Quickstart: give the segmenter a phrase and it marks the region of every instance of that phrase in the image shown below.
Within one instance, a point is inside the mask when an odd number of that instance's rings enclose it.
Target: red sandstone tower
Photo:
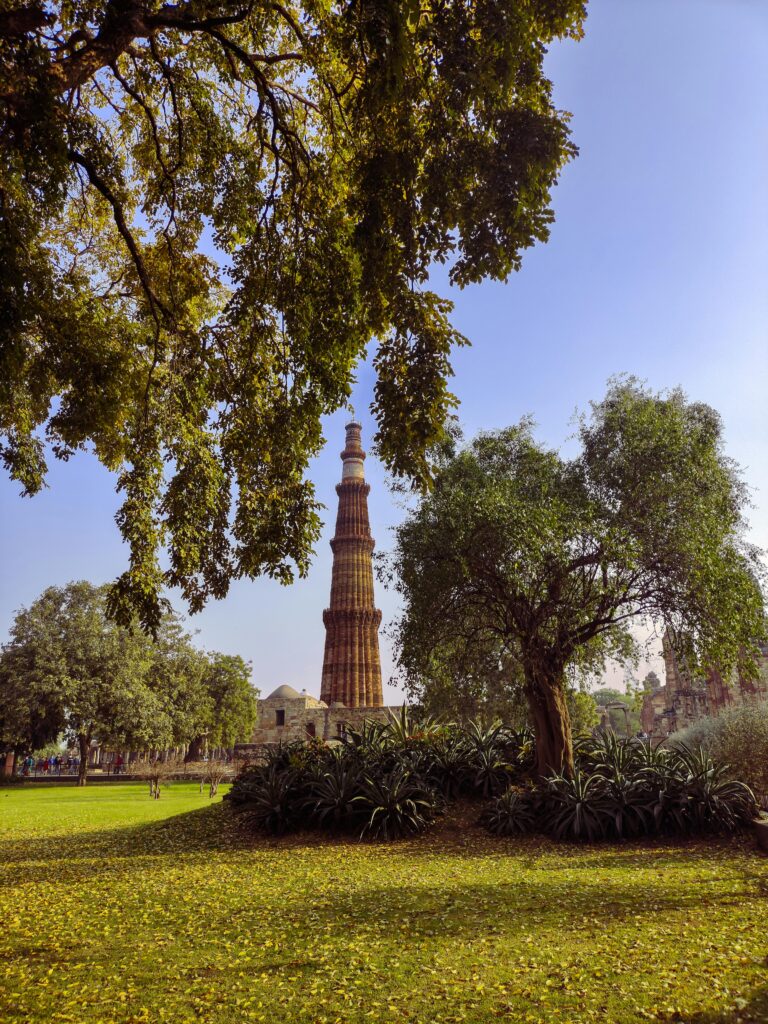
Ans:
[[[353,421],[347,425],[345,450],[340,454],[343,464],[341,483],[336,486],[339,501],[335,535],[330,544],[334,555],[331,586],[330,607],[323,612],[326,637],[320,699],[329,705],[335,702],[351,707],[383,707],[378,633],[382,612],[374,607],[372,560],[374,542],[370,531],[367,502],[370,486],[365,482],[363,466],[365,454],[361,446],[361,425]]]

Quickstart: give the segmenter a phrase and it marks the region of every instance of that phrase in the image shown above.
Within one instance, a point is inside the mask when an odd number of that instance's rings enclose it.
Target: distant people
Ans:
[[[122,755],[118,754],[116,758],[114,763],[115,769],[115,774],[122,774],[124,767],[124,763]]]

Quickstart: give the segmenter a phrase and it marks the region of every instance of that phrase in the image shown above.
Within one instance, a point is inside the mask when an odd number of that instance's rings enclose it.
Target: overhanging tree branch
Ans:
[[[154,318],[158,320],[158,312],[165,317],[170,318],[170,311],[158,298],[152,286],[150,278],[137,244],[126,222],[122,205],[110,187],[99,174],[93,162],[77,150],[69,149],[67,155],[70,160],[84,169],[90,182],[108,203],[112,209],[115,224],[129,251],[143,290],[149,303]]]

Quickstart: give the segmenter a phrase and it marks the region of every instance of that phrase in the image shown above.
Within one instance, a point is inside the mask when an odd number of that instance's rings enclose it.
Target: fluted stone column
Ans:
[[[361,425],[354,422],[346,426],[346,444],[341,456],[343,465],[341,482],[336,488],[339,500],[335,534],[331,546],[334,556],[331,587],[330,606],[323,614],[326,636],[320,698],[328,704],[339,702],[349,707],[378,707],[383,705],[378,635],[382,612],[374,607],[372,557],[374,542],[370,530],[367,502],[370,487],[364,480],[363,462],[366,456],[361,447]]]

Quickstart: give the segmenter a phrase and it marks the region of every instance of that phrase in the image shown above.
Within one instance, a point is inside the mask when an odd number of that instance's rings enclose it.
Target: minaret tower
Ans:
[[[361,425],[353,421],[346,426],[346,444],[341,456],[343,464],[341,483],[335,487],[339,498],[335,535],[330,544],[334,555],[329,609],[323,612],[326,635],[320,699],[329,705],[335,702],[351,707],[381,707],[383,703],[378,635],[382,612],[374,607],[372,557],[374,542],[370,531],[367,502],[370,486],[365,482],[363,464],[365,454],[361,446]]]

